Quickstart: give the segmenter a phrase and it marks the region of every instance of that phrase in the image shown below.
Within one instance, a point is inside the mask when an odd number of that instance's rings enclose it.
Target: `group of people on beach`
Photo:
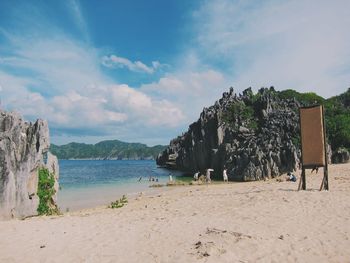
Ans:
[[[159,181],[157,177],[149,176],[149,179],[147,180],[154,182],[158,182]],[[142,179],[142,176],[140,176],[138,180],[139,183]]]
[[[206,171],[205,174],[205,180],[207,183],[211,183],[211,172],[214,172],[214,169],[210,168],[209,168],[204,171]],[[228,178],[227,171],[226,167],[224,167],[223,172],[223,180],[224,182],[228,182]],[[200,176],[200,171],[197,171],[194,175],[194,180],[197,181],[198,181],[201,175]]]
[[[213,170],[215,169],[208,168],[207,170],[206,168],[205,181],[208,183],[212,182],[211,181],[211,172],[215,171]],[[296,182],[297,180],[297,178],[293,173],[289,172],[287,174],[287,181]],[[226,167],[224,167],[222,175],[223,176],[223,180],[224,182],[228,182],[228,178],[227,171]],[[197,181],[198,181],[201,175],[200,176],[200,171],[197,171],[194,175],[194,180]],[[318,169],[315,168],[316,172],[317,172]]]
[[[206,183],[211,183],[211,172],[214,172],[214,169],[210,168],[209,168],[205,170],[205,177],[204,178]],[[287,174],[287,181],[297,182],[297,178],[293,173],[289,172]],[[223,179],[224,182],[228,182],[227,168],[225,166],[222,173]],[[201,176],[204,176],[200,174],[200,171],[197,171],[194,175],[193,177],[195,181],[196,181],[200,180]],[[149,176],[149,181],[156,182],[158,182],[158,178],[151,176]],[[172,182],[173,180],[172,174],[170,172],[169,177],[169,181]],[[315,167],[312,171],[316,170],[316,174],[318,171],[318,166],[316,169]],[[142,175],[138,180],[140,182],[142,179]]]

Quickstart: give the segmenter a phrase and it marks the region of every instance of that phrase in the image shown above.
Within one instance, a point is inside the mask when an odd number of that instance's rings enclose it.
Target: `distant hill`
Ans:
[[[73,142],[65,145],[58,146],[52,143],[49,150],[59,158],[57,159],[133,159],[137,160],[142,159],[156,159],[157,155],[164,150],[167,146],[157,145],[152,147],[148,147],[147,145],[139,143],[130,143],[124,142],[117,140],[105,140],[107,141],[102,141],[93,145],[94,144],[77,143]]]

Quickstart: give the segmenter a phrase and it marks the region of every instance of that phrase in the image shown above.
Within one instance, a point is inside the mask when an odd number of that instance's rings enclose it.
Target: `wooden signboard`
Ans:
[[[309,167],[313,168],[314,166],[323,167],[325,164],[325,142],[324,138],[323,117],[323,110],[322,106],[315,106],[317,107],[305,108],[300,108],[300,127],[301,131],[302,153],[302,163],[305,167]]]
[[[323,185],[325,189],[328,190],[328,170],[326,150],[325,124],[324,119],[324,108],[320,105],[309,107],[304,107],[299,109],[300,125],[300,130],[302,157],[302,173],[301,177],[302,189],[305,190],[306,186],[305,169],[312,169],[320,167],[324,167],[324,176],[321,187],[322,190]]]

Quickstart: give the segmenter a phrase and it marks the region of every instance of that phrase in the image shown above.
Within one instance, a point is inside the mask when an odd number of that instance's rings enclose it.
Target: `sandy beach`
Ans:
[[[298,183],[286,182],[279,182],[275,179],[260,182],[170,187],[159,189],[159,193],[145,194],[130,198],[127,206],[117,209],[110,209],[103,207],[64,214],[60,216],[46,217],[35,217],[22,220],[0,221],[0,262],[350,262],[350,164],[330,165],[330,191],[318,191],[323,175],[322,168],[317,175],[307,173],[307,191],[297,191]]]

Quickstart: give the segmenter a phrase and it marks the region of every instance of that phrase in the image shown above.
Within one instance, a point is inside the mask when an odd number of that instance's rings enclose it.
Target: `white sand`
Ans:
[[[330,191],[318,191],[322,178],[322,168],[317,175],[307,174],[307,191],[296,191],[299,183],[269,181],[265,182],[237,183],[203,186],[191,186],[162,189],[160,194],[131,199],[128,206],[118,209],[97,208],[73,213],[58,217],[39,217],[27,219],[23,221],[17,220],[0,222],[0,262],[319,262],[350,262],[350,163],[345,165],[330,165]]]

